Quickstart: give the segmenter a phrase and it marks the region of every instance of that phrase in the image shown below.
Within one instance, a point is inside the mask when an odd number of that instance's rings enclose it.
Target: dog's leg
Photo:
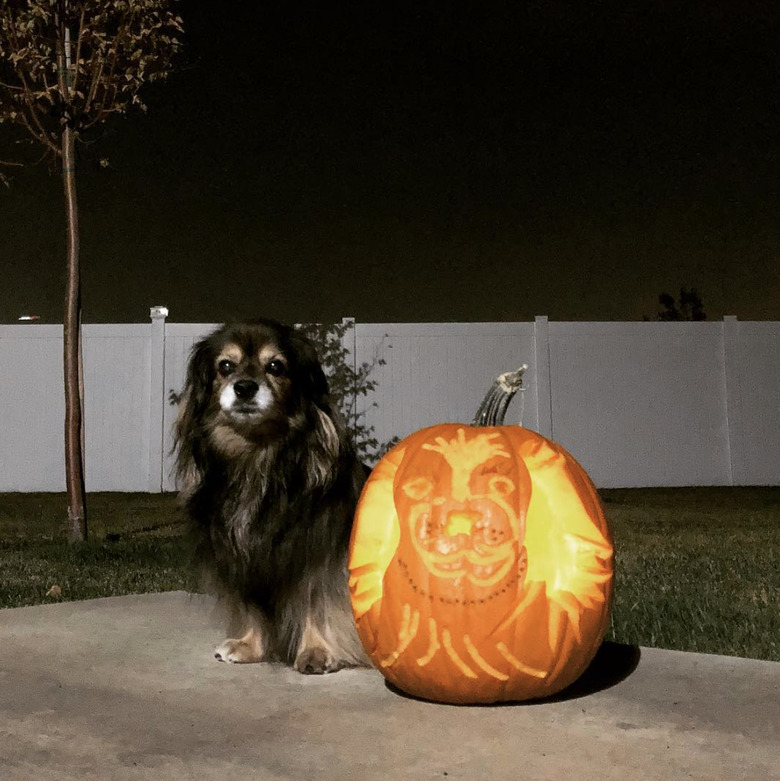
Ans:
[[[235,639],[227,639],[215,649],[214,655],[217,660],[232,663],[255,663],[261,661],[268,656],[267,640],[267,622],[258,612],[247,609],[240,609],[234,606],[230,623],[231,631],[238,627],[249,627],[243,636]]]
[[[295,669],[299,672],[305,674],[321,674],[338,670],[343,665],[337,657],[336,651],[326,636],[330,633],[327,626],[320,629],[315,622],[310,611],[306,616],[294,664]]]
[[[235,663],[253,663],[262,661],[265,650],[261,634],[256,627],[251,627],[243,637],[235,639],[227,639],[215,649],[214,656],[220,661]]]
[[[334,593],[317,594],[318,598],[310,601],[309,606],[302,617],[298,615],[298,621],[302,619],[298,636],[297,648],[294,657],[294,668],[304,674],[322,674],[336,671],[345,667],[369,665],[369,661],[362,648],[355,629],[349,604],[346,588],[334,589]]]

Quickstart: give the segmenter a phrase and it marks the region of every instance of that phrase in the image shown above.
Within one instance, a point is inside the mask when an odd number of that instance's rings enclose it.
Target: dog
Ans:
[[[367,473],[355,453],[342,418],[330,398],[328,383],[311,342],[295,329],[265,318],[247,323],[222,326],[193,346],[175,428],[176,473],[205,587],[216,594],[228,608],[234,638],[226,640],[214,650],[218,660],[235,663],[281,661],[308,675],[369,664],[356,632],[350,606],[346,562],[354,508]]]

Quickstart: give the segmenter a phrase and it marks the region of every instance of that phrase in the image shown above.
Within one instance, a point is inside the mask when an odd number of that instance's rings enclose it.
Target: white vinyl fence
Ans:
[[[780,485],[780,322],[740,322],[730,316],[719,322],[683,323],[558,323],[539,316],[533,323],[354,324],[347,334],[347,344],[357,364],[379,357],[386,362],[373,370],[379,389],[361,405],[380,442],[441,421],[470,422],[489,384],[499,373],[527,363],[526,393],[511,404],[506,422],[523,424],[559,442],[576,456],[599,487],[714,485]],[[173,491],[171,428],[177,412],[167,395],[182,388],[187,358],[192,345],[216,326],[209,324],[175,324],[156,316],[150,324],[84,326],[86,481],[88,491]],[[64,487],[62,359],[62,327],[57,325],[0,325],[1,402],[0,407],[0,491],[63,491]]]

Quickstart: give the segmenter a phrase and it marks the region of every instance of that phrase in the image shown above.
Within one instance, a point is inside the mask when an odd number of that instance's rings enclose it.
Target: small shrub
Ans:
[[[354,326],[350,321],[337,323],[310,324],[299,326],[299,330],[315,344],[321,364],[329,380],[331,394],[336,402],[347,424],[359,457],[363,460],[373,463],[397,442],[397,437],[382,443],[376,438],[373,426],[366,424],[366,409],[358,411],[358,398],[368,396],[376,390],[378,382],[370,377],[375,368],[386,363],[378,354],[370,361],[357,365],[350,351],[345,345],[345,336]],[[376,407],[375,401],[371,406]]]

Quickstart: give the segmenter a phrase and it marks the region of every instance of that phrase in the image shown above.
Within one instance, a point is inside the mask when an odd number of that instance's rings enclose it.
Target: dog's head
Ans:
[[[342,438],[339,421],[331,406],[327,382],[312,344],[296,330],[271,320],[260,320],[249,323],[223,326],[195,345],[191,354],[176,427],[176,438],[179,451],[179,477],[186,477],[192,470],[204,472],[209,452],[226,459],[237,459],[249,453],[281,445],[297,435],[313,438],[312,444],[326,457],[337,457]]]

